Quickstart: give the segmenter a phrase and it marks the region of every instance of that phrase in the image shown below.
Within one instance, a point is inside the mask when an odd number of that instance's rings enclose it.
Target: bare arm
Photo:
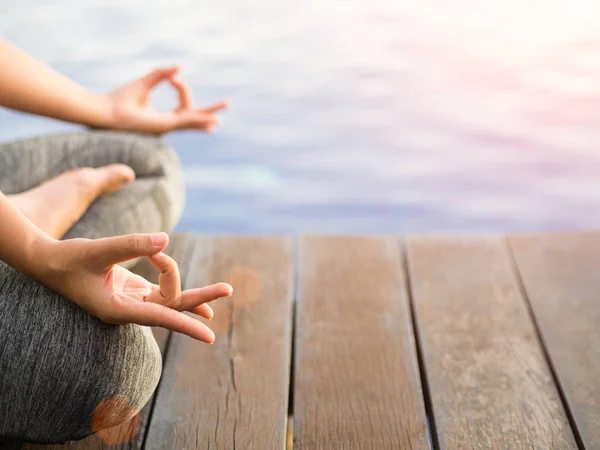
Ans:
[[[207,342],[214,341],[214,333],[205,325],[181,312],[189,311],[207,318],[212,317],[212,311],[206,303],[223,296],[231,295],[231,286],[222,283],[198,289],[180,291],[179,271],[175,262],[162,252],[168,242],[168,236],[164,233],[121,236],[96,240],[78,239],[58,241],[43,233],[0,192],[0,259],[34,279],[44,284],[106,322],[161,326]],[[0,106],[91,126],[157,133],[186,128],[209,130],[217,123],[215,113],[225,107],[225,102],[203,109],[193,109],[188,87],[176,78],[178,67],[159,69],[104,96],[93,94],[6,42],[0,39]],[[159,113],[148,106],[148,97],[151,90],[163,80],[168,81],[179,93],[179,107],[167,113]],[[117,263],[144,256],[160,271],[159,284],[153,284],[121,267]]]
[[[40,259],[36,257],[36,248],[54,240],[48,236],[36,227],[28,218],[12,205],[6,197],[0,192],[0,260],[4,261],[18,270],[34,278],[38,276],[41,271],[40,263]]]
[[[0,106],[66,121],[96,127],[105,128],[111,126],[111,110],[107,96],[93,94],[73,81],[58,73],[8,42],[0,38]]]
[[[97,128],[109,128],[160,134],[179,129],[194,129],[210,131],[218,124],[216,113],[227,107],[227,102],[219,102],[203,108],[195,109],[189,87],[177,78],[179,67],[175,66],[156,70],[105,95],[95,94],[55,71],[5,40],[0,39],[0,106]],[[168,82],[178,92],[179,104],[174,110],[166,112],[158,112],[149,105],[149,93],[159,84],[164,81]]]

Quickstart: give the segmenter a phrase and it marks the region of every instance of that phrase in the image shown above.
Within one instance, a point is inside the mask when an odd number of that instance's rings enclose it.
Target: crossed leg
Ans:
[[[76,305],[0,261],[0,424],[0,441],[8,439],[27,442],[56,443],[77,439],[128,420],[143,407],[156,387],[161,371],[161,355],[150,329],[133,324],[117,326],[104,323]],[[0,145],[0,189],[40,227],[56,238],[95,238],[141,232],[169,231],[178,219],[183,206],[183,188],[179,164],[175,152],[153,137],[109,132],[90,132],[37,138]]]

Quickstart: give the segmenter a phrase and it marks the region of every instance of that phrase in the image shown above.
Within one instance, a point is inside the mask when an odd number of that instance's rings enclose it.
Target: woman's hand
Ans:
[[[147,326],[158,326],[182,333],[210,344],[216,339],[214,333],[204,324],[183,313],[187,311],[211,319],[214,311],[205,303],[233,294],[231,286],[223,282],[202,288],[181,291],[179,270],[174,260],[162,252],[168,242],[168,236],[163,233],[120,236],[95,240],[79,239],[60,241],[46,241],[40,244],[39,252],[48,265],[38,277],[42,282],[105,322],[116,324],[134,323]],[[158,286],[149,282],[116,264],[145,255],[160,273]]]
[[[189,88],[176,78],[179,67],[173,67],[156,70],[137,80],[129,83],[107,95],[100,95],[90,92],[82,86],[62,75],[0,38],[0,106],[97,128],[108,128],[157,134],[163,134],[174,130],[187,129],[212,130],[218,122],[216,113],[228,106],[226,102],[221,102],[199,109],[194,108]],[[149,94],[161,81],[168,81],[178,93],[179,105],[170,112],[162,113],[155,111],[149,104]]]
[[[156,70],[142,77],[119,88],[108,95],[109,106],[112,112],[111,128],[160,134],[183,129],[195,129],[207,131],[212,131],[219,122],[216,113],[228,107],[228,102],[221,102],[198,109],[194,107],[191,93],[187,85],[176,78],[179,68],[175,66]],[[161,113],[153,109],[149,103],[150,92],[163,81],[167,81],[178,93],[179,101],[178,106],[169,112]]]

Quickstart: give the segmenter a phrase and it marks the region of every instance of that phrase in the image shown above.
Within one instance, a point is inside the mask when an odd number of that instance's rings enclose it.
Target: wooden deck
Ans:
[[[28,449],[283,449],[293,441],[294,449],[600,449],[600,233],[521,237],[443,238],[343,237],[264,238],[175,236],[168,250],[179,262],[187,289],[223,280],[235,287],[234,297],[214,303],[216,315],[211,324],[218,338],[212,347],[183,336],[157,330],[156,336],[164,355],[164,374],[155,396],[138,417],[125,425],[65,446],[24,446]],[[137,268],[147,277],[155,277],[149,266]]]

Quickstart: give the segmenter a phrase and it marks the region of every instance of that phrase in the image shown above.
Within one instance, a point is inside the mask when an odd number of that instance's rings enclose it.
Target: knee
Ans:
[[[119,326],[119,342],[111,349],[110,364],[104,366],[106,370],[99,371],[91,388],[96,391],[95,399],[90,424],[90,431],[97,432],[120,424],[132,418],[144,407],[157,387],[161,375],[162,365],[162,360],[159,348],[149,328],[135,325]]]
[[[104,165],[114,162],[124,163],[133,169],[140,184],[138,191],[143,192],[150,192],[156,207],[163,215],[164,228],[169,229],[174,226],[182,212],[184,204],[185,189],[180,161],[177,152],[157,137],[148,135],[102,131],[89,133],[89,139],[94,142],[96,147],[106,149],[101,154],[103,161],[95,161],[95,165]],[[131,191],[137,191],[133,187]]]
[[[150,329],[133,324],[118,326],[107,324],[93,317],[73,303],[68,301],[0,262],[0,307],[5,313],[0,319],[0,352],[3,356],[0,366],[0,438],[10,438],[24,442],[57,443],[84,438],[91,434],[127,421],[143,408],[150,398],[158,384],[162,368],[160,351]]]
[[[56,422],[39,430],[42,434],[35,437],[35,441],[54,443],[81,439],[97,432],[102,439],[111,435],[109,429],[128,421],[136,416],[147,403],[157,387],[162,372],[162,360],[159,348],[149,328],[136,325],[113,326],[91,319],[95,322],[93,334],[89,336],[87,351],[77,351],[80,360],[75,363],[83,366],[79,371],[79,379],[70,379],[67,395],[63,397],[61,418]],[[132,420],[131,424],[135,426],[138,422]],[[70,359],[69,366],[76,360]],[[103,434],[103,430],[107,430],[108,435]]]
[[[101,198],[90,207],[85,215],[65,234],[65,239],[80,237],[97,238],[134,233],[146,233],[162,231],[171,231],[177,223],[183,211],[185,199],[185,190],[181,168],[176,152],[157,138],[130,134],[107,132],[99,132],[87,137],[97,145],[93,148],[106,148],[106,153],[97,152],[101,159],[94,160],[92,166],[98,166],[114,163],[128,164],[136,173],[136,180],[108,197]],[[130,268],[135,262],[123,264]]]
[[[181,165],[176,151],[159,138],[155,136],[111,131],[95,131],[83,134],[87,142],[87,147],[92,154],[89,161],[91,166],[96,167],[102,166],[112,163],[121,163],[131,166],[139,178],[178,178],[181,172]]]

